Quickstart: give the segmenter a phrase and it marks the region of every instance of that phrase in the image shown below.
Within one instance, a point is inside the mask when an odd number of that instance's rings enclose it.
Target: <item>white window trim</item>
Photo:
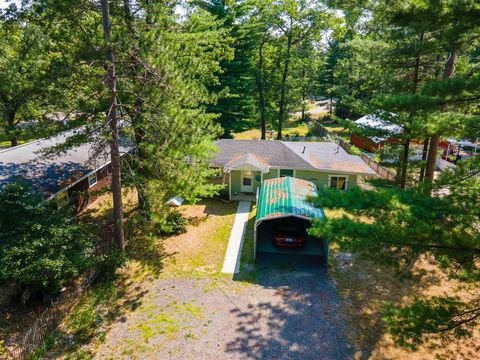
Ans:
[[[94,186],[98,183],[97,173],[95,172],[93,173],[89,175],[88,174],[87,180],[89,185],[89,189],[90,188]],[[94,176],[95,178],[95,182],[91,184],[90,182],[90,178]]]
[[[343,191],[348,189],[349,180],[349,176],[345,174],[329,174],[328,177],[328,183],[327,185],[330,189],[331,187],[331,178],[334,177],[344,177],[346,179],[345,188]],[[341,190],[339,189],[337,188],[337,190]]]

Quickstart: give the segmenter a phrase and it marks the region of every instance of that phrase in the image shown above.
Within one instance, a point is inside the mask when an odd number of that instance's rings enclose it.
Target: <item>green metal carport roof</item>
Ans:
[[[308,181],[291,177],[284,177],[282,178],[277,178],[264,181],[259,191],[257,206],[256,225],[262,221],[268,219],[290,216],[294,216],[305,219],[322,218],[326,218],[323,209],[314,207],[307,199],[307,197],[317,195],[316,185]]]
[[[257,212],[254,230],[254,258],[256,257],[257,243],[257,227],[264,221],[289,217],[295,217],[309,221],[315,218],[325,219],[325,215],[323,209],[314,207],[308,200],[308,197],[317,195],[317,189],[314,183],[308,181],[291,177],[284,177],[282,178],[277,178],[264,181],[259,191],[257,202]],[[322,244],[325,264],[328,264],[328,241],[322,240]]]

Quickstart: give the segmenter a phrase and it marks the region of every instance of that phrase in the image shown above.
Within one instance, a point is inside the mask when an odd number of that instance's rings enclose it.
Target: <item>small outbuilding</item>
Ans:
[[[390,113],[385,113],[385,119],[376,114],[368,114],[356,120],[354,125],[366,132],[365,134],[353,132],[350,136],[350,143],[364,150],[371,152],[375,152],[383,147],[387,143],[397,142],[396,136],[402,133],[402,127],[387,120],[388,118],[392,118],[396,116],[396,114]]]
[[[325,219],[324,209],[314,207],[307,199],[317,195],[317,188],[312,182],[292,177],[284,177],[265,180],[258,192],[257,212],[254,230],[254,257],[259,253],[275,253],[316,256],[324,266],[328,264],[328,241],[308,235],[307,231],[311,224],[313,219]],[[305,239],[302,247],[290,247],[276,246],[274,240],[274,234],[284,228],[287,228],[298,233]]]

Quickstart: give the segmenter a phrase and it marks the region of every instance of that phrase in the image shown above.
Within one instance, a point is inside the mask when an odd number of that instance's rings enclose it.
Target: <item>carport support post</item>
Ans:
[[[254,257],[254,262],[256,258],[256,256],[257,234],[257,227],[259,223],[260,222],[255,221],[254,228],[254,249],[253,247],[254,255],[253,253]]]
[[[328,267],[329,255],[329,241],[325,239],[322,239],[322,247],[325,266]]]

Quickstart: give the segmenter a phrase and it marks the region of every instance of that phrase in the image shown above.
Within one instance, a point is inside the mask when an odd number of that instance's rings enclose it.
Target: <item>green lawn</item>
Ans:
[[[308,132],[308,127],[306,123],[302,123],[298,121],[289,121],[283,128],[282,132],[284,136],[288,134],[290,136],[297,135],[302,136],[306,136]],[[252,129],[237,133],[234,134],[234,139],[245,140],[256,139],[260,139],[261,135],[261,132],[259,128]],[[276,129],[275,130],[276,133]]]
[[[0,141],[0,147],[9,147],[11,146],[11,142],[10,140],[6,140],[4,141]],[[18,145],[19,145],[32,141],[32,139],[28,139],[24,140],[18,140]]]

